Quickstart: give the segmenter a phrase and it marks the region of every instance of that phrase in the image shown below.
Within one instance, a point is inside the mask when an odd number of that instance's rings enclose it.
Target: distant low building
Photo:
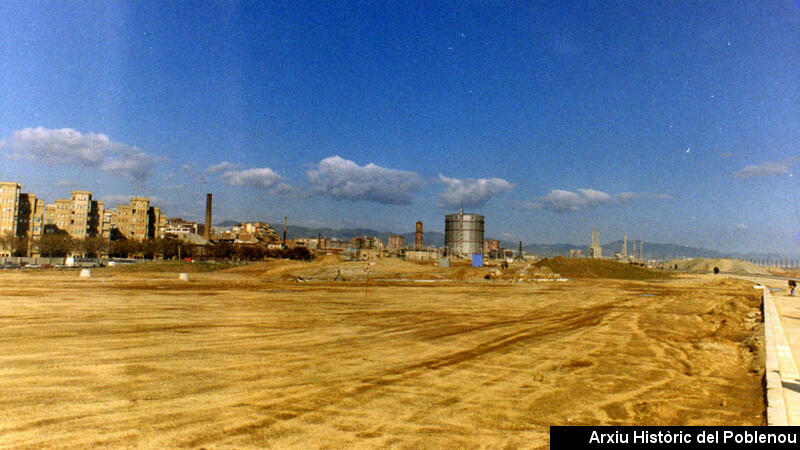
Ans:
[[[360,236],[362,237],[357,237],[350,240],[350,243],[353,248],[357,250],[364,249],[383,249],[384,247],[382,240],[377,237]]]
[[[439,249],[425,249],[421,250],[407,250],[404,254],[404,259],[411,261],[437,261],[441,258],[443,254],[443,250]]]
[[[404,235],[390,235],[388,238],[387,247],[391,250],[397,250],[405,247]]]
[[[171,218],[166,221],[164,232],[168,236],[176,236],[193,233],[194,234],[199,234],[199,227],[197,223],[185,220],[181,218]]]

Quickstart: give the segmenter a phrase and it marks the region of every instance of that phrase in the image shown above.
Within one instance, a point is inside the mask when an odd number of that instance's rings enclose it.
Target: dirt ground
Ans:
[[[752,262],[732,259],[715,259],[693,258],[691,259],[668,261],[667,266],[677,265],[680,270],[699,272],[712,272],[716,266],[721,272],[760,274],[765,274],[770,273],[770,269],[766,267],[758,266]]]
[[[345,268],[355,276],[365,263],[277,263],[190,274],[190,282],[177,281],[177,273],[94,269],[92,278],[80,279],[75,271],[2,271],[0,275],[0,447],[290,447],[367,448],[387,446],[406,448],[478,447],[547,448],[549,425],[764,425],[762,330],[758,295],[747,282],[704,275],[678,276],[658,281],[571,279],[567,282],[514,283],[483,279],[484,269],[449,268],[443,281],[439,269],[422,265],[419,271],[374,266],[380,277],[409,280],[333,282],[321,279]]]

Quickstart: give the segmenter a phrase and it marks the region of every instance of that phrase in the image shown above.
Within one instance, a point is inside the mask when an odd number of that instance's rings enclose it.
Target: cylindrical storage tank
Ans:
[[[483,254],[484,228],[484,216],[476,214],[466,214],[462,212],[455,214],[450,214],[445,216],[445,246],[449,255],[465,258],[471,258],[472,254]]]
[[[423,243],[423,223],[420,221],[416,222],[415,237],[415,250],[422,250],[424,246]]]

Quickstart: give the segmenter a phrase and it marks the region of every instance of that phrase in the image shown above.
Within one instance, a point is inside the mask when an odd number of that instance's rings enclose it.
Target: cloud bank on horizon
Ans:
[[[567,213],[604,205],[609,205],[620,204],[642,199],[667,199],[672,198],[668,195],[664,194],[638,193],[634,192],[625,192],[617,194],[609,194],[605,192],[592,189],[585,188],[583,189],[578,189],[577,192],[556,189],[541,197],[533,202],[528,202],[522,206],[527,209],[540,209],[552,211],[558,213]]]
[[[98,169],[109,174],[122,176],[129,179],[140,179],[147,178],[160,158],[153,156],[134,146],[112,141],[106,135],[92,132],[85,134],[70,128],[52,129],[38,127],[24,129],[16,131],[8,138],[0,140],[0,147],[11,150],[5,157],[14,160],[22,160],[51,165],[66,165],[78,167]]]

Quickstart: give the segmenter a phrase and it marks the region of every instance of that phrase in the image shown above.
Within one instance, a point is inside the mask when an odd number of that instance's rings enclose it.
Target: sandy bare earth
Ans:
[[[759,356],[764,344],[751,338],[761,332],[758,295],[747,282],[702,275],[659,281],[570,280],[566,283],[509,283],[492,281],[386,282],[299,282],[275,280],[255,270],[191,273],[192,282],[179,282],[175,273],[134,273],[96,268],[91,279],[79,279],[76,271],[3,271],[0,280],[0,446],[20,448],[105,446],[110,447],[399,447],[403,448],[482,447],[547,448],[549,425],[579,424],[618,425],[763,425],[764,409]]]

